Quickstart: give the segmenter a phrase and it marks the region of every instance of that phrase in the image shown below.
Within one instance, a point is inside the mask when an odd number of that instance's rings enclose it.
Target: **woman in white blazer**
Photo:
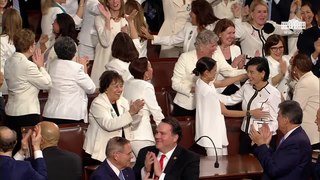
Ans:
[[[220,101],[226,105],[233,105],[242,102],[242,110],[247,111],[246,115],[243,120],[241,127],[240,140],[240,154],[247,154],[252,152],[251,140],[248,133],[252,124],[253,124],[256,129],[260,128],[263,123],[268,123],[273,135],[270,144],[272,148],[276,148],[276,132],[278,128],[278,123],[277,119],[278,107],[281,101],[281,95],[279,91],[273,86],[268,82],[270,72],[267,60],[262,57],[254,57],[247,63],[246,68],[249,79],[237,92],[229,96],[219,94]],[[262,118],[257,117],[252,110],[257,108],[261,108],[261,110],[268,112],[268,115]]]
[[[289,83],[291,79],[288,71],[289,61],[289,57],[284,55],[285,46],[285,42],[283,38],[279,35],[273,35],[269,36],[268,38],[265,45],[265,51],[267,56],[266,57],[268,61],[270,72],[269,79],[269,83],[270,83],[279,90],[284,100],[289,100],[291,99],[289,95]]]
[[[35,49],[35,34],[29,30],[23,29],[15,33],[13,40],[13,42],[16,48],[16,52],[5,62],[4,72],[5,78],[8,88],[8,100],[5,109],[8,126],[16,131],[18,135],[18,143],[21,139],[21,127],[26,126],[34,126],[39,122],[40,114],[40,105],[38,97],[39,90],[42,89],[48,90],[52,86],[51,78],[44,68],[43,57],[40,49]],[[33,61],[27,60],[32,56]],[[18,148],[20,148],[18,144]]]
[[[129,66],[129,70],[134,78],[124,83],[124,91],[123,95],[129,102],[133,101],[137,99],[144,99],[145,105],[139,113],[140,116],[133,116],[134,121],[138,123],[133,126],[132,132],[134,137],[131,141],[132,146],[134,154],[137,156],[140,149],[144,147],[154,145],[155,141],[150,121],[150,115],[152,115],[157,126],[164,117],[161,109],[156,99],[155,92],[153,85],[149,82],[152,78],[153,74],[153,70],[149,61],[145,58],[140,58],[140,59],[132,61]]]
[[[294,80],[298,80],[294,88],[293,99],[299,103],[303,111],[303,120],[301,126],[306,132],[312,145],[320,142],[320,134],[318,130],[317,126],[314,125],[314,119],[315,119],[320,102],[320,91],[319,86],[320,88],[319,79],[312,72],[312,63],[308,56],[303,54],[297,54],[291,61],[291,75]]]
[[[124,4],[123,0],[115,0],[117,1],[108,0],[106,7],[100,4],[99,3],[99,8],[101,15],[95,17],[94,21],[95,23],[95,27],[97,31],[99,42],[96,47],[95,52],[95,56],[93,65],[92,70],[91,77],[96,86],[99,87],[99,78],[104,71],[106,70],[105,67],[110,61],[112,59],[111,48],[114,39],[117,34],[122,31],[124,26],[125,27],[128,23],[124,16]]]
[[[195,115],[195,100],[194,95],[195,83],[197,79],[192,73],[198,60],[202,57],[212,57],[216,49],[217,45],[218,37],[214,32],[207,30],[202,30],[198,35],[196,39],[195,46],[196,50],[195,50],[181,54],[181,55],[175,65],[172,79],[172,88],[177,92],[173,102],[174,102],[173,115],[180,116],[190,115],[193,116]],[[239,70],[231,67],[225,60],[217,59],[217,73],[221,73],[224,77],[234,77],[234,79],[230,79],[223,81],[215,81],[216,85],[220,87],[229,85],[244,78],[246,76],[239,76],[237,75],[246,74],[245,70]]]
[[[49,74],[52,80],[52,86],[49,91],[48,99],[44,107],[43,114],[43,119],[49,121],[55,122],[56,124],[75,123],[81,121],[87,122],[87,109],[88,101],[87,94],[93,94],[96,88],[93,82],[87,74],[87,69],[86,60],[81,59],[82,64],[72,61],[75,55],[76,51],[76,47],[75,43],[72,38],[67,36],[58,38],[54,45],[54,50],[57,55],[57,59],[52,62],[48,71]]]
[[[234,44],[235,40],[235,26],[233,22],[231,20],[227,19],[222,19],[217,22],[214,31],[218,36],[219,38],[218,45],[217,49],[213,55],[213,59],[217,60],[218,59],[224,60],[234,68],[241,69],[243,69],[245,62],[245,56],[241,55],[241,51],[239,47],[238,46]],[[233,94],[234,93],[239,89],[240,85],[239,82],[238,84],[234,84],[230,85],[227,87],[217,88],[216,90],[220,93],[227,95]],[[225,78],[221,75],[217,75],[217,80],[222,80]]]
[[[188,52],[195,49],[194,45],[197,34],[201,31],[206,29],[213,31],[215,23],[218,19],[214,15],[211,5],[205,0],[196,0],[191,2],[191,10],[190,14],[191,22],[187,22],[182,30],[172,35],[165,36],[161,35],[151,35],[146,28],[142,28],[144,34],[147,39],[152,39],[151,43],[155,45],[179,46],[179,44],[183,44],[183,52]]]
[[[139,58],[139,53],[135,46],[132,39],[131,38],[127,33],[123,32],[119,32],[114,39],[114,40],[112,44],[111,51],[113,59],[107,64],[106,64],[105,68],[108,70],[113,70],[119,73],[122,77],[125,82],[133,77],[130,73],[128,68],[131,61],[136,60]]]
[[[55,36],[53,32],[52,25],[55,19],[56,19],[56,15],[62,13],[66,13],[65,9],[63,8],[61,4],[66,2],[66,0],[42,0],[41,7],[42,15],[41,22],[41,26],[42,34],[44,34],[48,36],[48,40],[46,44],[47,47],[51,47],[54,44]],[[80,0],[80,4],[77,11],[76,15],[72,16],[76,25],[81,27],[83,13],[84,9],[84,0]]]
[[[131,141],[134,138],[131,130],[132,128],[133,116],[137,114],[144,106],[144,100],[139,99],[129,104],[127,100],[122,97],[123,84],[123,80],[121,76],[117,72],[113,71],[105,71],[100,78],[100,93],[93,101],[90,108],[89,117],[89,124],[88,128],[84,142],[83,148],[86,153],[90,154],[92,158],[102,162],[106,159],[105,150],[106,146],[109,139],[116,136],[121,136]]]
[[[235,111],[226,109],[224,105],[220,103],[219,99],[218,94],[214,86],[213,82],[215,78],[217,69],[216,61],[209,57],[203,57],[199,59],[193,72],[196,76],[200,76],[196,83],[195,93],[196,99],[196,120],[195,141],[202,136],[207,136],[211,138],[215,144],[217,151],[217,155],[228,155],[227,148],[228,142],[224,116],[231,117],[242,117],[246,116],[246,111]],[[210,140],[202,138],[198,143],[198,144],[206,148],[207,156],[215,156],[215,150]],[[252,110],[252,114],[261,115],[256,118],[262,118],[266,114],[262,112],[260,108],[256,108],[258,109]]]

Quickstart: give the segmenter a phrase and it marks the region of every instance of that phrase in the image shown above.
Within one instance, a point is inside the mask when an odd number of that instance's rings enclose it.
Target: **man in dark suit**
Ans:
[[[16,132],[4,126],[0,126],[0,180],[18,180],[22,179],[31,180],[43,180],[47,179],[47,172],[45,162],[43,158],[42,151],[40,150],[41,136],[41,129],[37,126],[33,132],[29,131],[23,140],[28,139],[31,135],[32,141],[32,146],[34,151],[35,159],[32,167],[31,162],[25,161],[17,161],[12,158],[12,152],[17,142],[17,137]]]
[[[315,180],[319,180],[320,178],[320,156],[319,154],[316,160],[316,162],[312,163],[313,167],[313,179]],[[320,131],[320,107],[317,111],[317,113],[315,123],[316,123],[318,127],[318,131]],[[315,143],[317,144],[313,144],[312,147],[313,150],[320,150],[320,143]]]
[[[133,152],[130,143],[131,142],[126,139],[121,137],[112,137],[108,142],[106,148],[106,160],[104,160],[100,166],[95,170],[91,176],[90,180],[119,180],[117,179],[124,180],[135,180],[135,179],[134,173],[131,167],[131,160],[133,157]]]
[[[41,128],[42,140],[41,146],[47,167],[48,173],[48,180],[80,180],[82,177],[82,163],[81,159],[77,154],[58,148],[58,144],[60,135],[59,127],[54,123],[46,121],[43,121],[38,124]]]
[[[257,145],[254,148],[253,152],[260,162],[264,170],[263,179],[298,179],[300,180],[309,179],[311,163],[311,152],[312,154],[311,145],[309,139],[305,132],[300,125],[302,122],[303,113],[299,104],[294,101],[285,101],[279,104],[278,121],[279,129],[284,135],[275,151],[274,151],[268,147],[272,134],[267,124],[263,124],[259,131],[259,132],[252,126],[249,134],[251,139]]]
[[[320,77],[320,29],[320,8],[315,16],[317,21],[317,25],[303,31],[303,33],[299,34],[298,40],[297,43],[297,47],[299,51],[299,53],[302,53],[308,55],[311,59],[313,63],[313,67],[312,72],[318,77]]]
[[[149,146],[144,148],[140,150],[134,167],[135,174],[137,179],[140,179],[149,173],[151,178],[156,178],[168,180],[195,180],[199,179],[199,171],[200,157],[196,154],[179,146],[178,143],[182,137],[182,130],[180,125],[176,119],[170,118],[164,118],[158,126],[155,134],[156,146]]]

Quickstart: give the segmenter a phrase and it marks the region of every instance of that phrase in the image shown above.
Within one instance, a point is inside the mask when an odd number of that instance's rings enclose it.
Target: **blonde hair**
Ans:
[[[253,17],[252,19],[251,15],[254,11],[258,5],[261,5],[266,7],[267,9],[267,13],[268,11],[268,7],[267,3],[263,0],[253,0],[250,6],[249,11],[249,16],[247,17],[247,21],[251,24],[253,20]]]
[[[124,9],[125,7],[124,0],[121,0],[121,7],[119,11],[119,15],[118,18],[122,18],[121,17],[123,18],[125,14],[125,10]],[[106,7],[110,10],[110,7],[108,3],[108,0],[101,0],[100,2],[104,1],[103,2],[103,3],[105,6]]]
[[[142,34],[141,27],[144,27],[148,29],[148,26],[145,20],[144,15],[144,11],[141,5],[135,0],[127,0],[126,4],[125,5],[125,13],[129,15],[135,8],[138,12],[134,20],[134,23],[138,33],[139,37],[142,37]]]
[[[13,40],[14,34],[18,31],[22,29],[22,19],[19,12],[16,10],[12,8],[10,8],[5,10],[2,18],[3,22],[2,23],[2,33],[0,34],[5,34],[9,36],[9,42]]]
[[[55,2],[55,0],[41,0],[41,11],[43,15],[47,14],[50,7],[54,7],[53,6]]]

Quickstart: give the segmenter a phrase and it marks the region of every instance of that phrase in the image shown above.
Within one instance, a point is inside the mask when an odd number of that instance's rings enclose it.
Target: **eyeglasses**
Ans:
[[[273,47],[269,48],[272,50],[270,51],[277,52],[275,51],[280,51],[284,50],[284,46],[279,46],[281,47]]]

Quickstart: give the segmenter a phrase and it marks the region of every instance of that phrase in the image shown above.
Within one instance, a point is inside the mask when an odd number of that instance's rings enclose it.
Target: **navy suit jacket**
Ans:
[[[90,177],[91,180],[119,180],[119,178],[115,173],[105,159],[93,173]],[[134,180],[136,179],[133,171],[131,168],[126,168],[123,170],[122,171],[125,178],[125,180]]]
[[[48,179],[51,180],[81,180],[82,176],[82,162],[81,158],[77,154],[60,149],[58,147],[54,146],[55,147],[48,147],[43,150],[43,155],[47,166],[48,174]]]
[[[46,180],[47,178],[47,171],[44,159],[42,158],[38,158],[34,161],[33,166],[34,164],[33,168],[29,161],[17,161],[12,158],[13,157],[4,156],[0,156],[0,179],[3,180]]]
[[[200,156],[194,153],[179,146],[177,146],[170,158],[164,170],[165,176],[164,180],[198,180],[200,171],[199,173]],[[133,167],[136,177],[136,179],[141,179],[141,170],[144,166],[144,163],[146,155],[148,151],[153,152],[157,155],[160,151],[154,146],[147,146],[149,147],[142,148],[139,152],[134,168]],[[153,176],[153,172],[151,172],[151,176]]]
[[[310,142],[304,130],[300,127],[298,127],[284,140],[274,152],[269,148],[265,145],[261,145],[254,148],[253,152],[260,162],[264,170],[263,179],[268,179],[295,180],[300,180],[309,179],[310,176],[311,160],[312,151]]]

